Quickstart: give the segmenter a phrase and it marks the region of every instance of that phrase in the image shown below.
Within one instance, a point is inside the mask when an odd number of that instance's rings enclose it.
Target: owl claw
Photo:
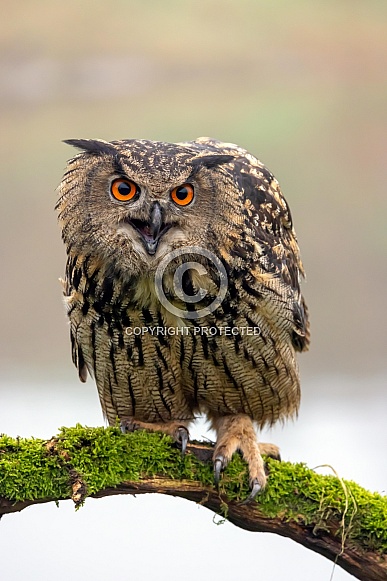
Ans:
[[[221,471],[224,470],[225,466],[225,460],[223,456],[217,456],[214,461],[214,480],[216,485],[220,484],[219,483]]]
[[[252,490],[250,494],[245,501],[242,502],[242,504],[247,504],[253,500],[256,496],[262,489],[262,487],[260,483],[259,483],[257,479],[255,479],[251,482]]]
[[[189,440],[189,433],[188,431],[185,427],[181,426],[176,430],[175,437],[177,444],[181,447],[181,451],[183,457],[184,456],[186,451],[187,444]]]

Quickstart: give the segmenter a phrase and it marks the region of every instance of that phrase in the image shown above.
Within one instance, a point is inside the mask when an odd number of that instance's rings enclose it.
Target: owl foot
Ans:
[[[250,502],[265,487],[267,478],[265,472],[264,464],[261,453],[267,454],[279,460],[279,449],[275,446],[271,444],[258,444],[252,420],[246,414],[237,414],[239,415],[228,416],[212,419],[212,424],[217,433],[217,441],[213,455],[214,471],[214,480],[217,485],[220,479],[220,475],[231,459],[234,453],[239,450],[248,464],[251,492],[248,498],[245,502]]]
[[[223,456],[218,456],[214,461],[214,476],[215,484],[218,486],[220,478],[221,470],[222,472],[227,464]],[[250,480],[250,483],[252,490],[250,494],[246,500],[241,504],[246,504],[253,500],[258,493],[262,490],[262,486],[257,479]]]
[[[120,424],[121,432],[126,433],[133,432],[137,430],[142,430],[150,432],[161,432],[171,436],[176,443],[180,448],[183,456],[185,454],[188,441],[189,441],[189,432],[187,428],[183,423],[175,421],[160,423],[154,423],[141,421],[131,417],[121,419]]]

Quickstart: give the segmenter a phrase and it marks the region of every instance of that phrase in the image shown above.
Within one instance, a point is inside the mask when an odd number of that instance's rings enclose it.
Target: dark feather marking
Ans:
[[[77,366],[77,347],[74,335],[72,331],[70,330],[71,349],[72,355],[72,360],[75,366]]]
[[[72,279],[71,281],[75,289],[78,290],[82,277],[82,273],[81,269],[77,268],[74,268],[72,274]]]
[[[165,419],[160,413],[158,409],[156,404],[153,402],[155,406],[155,412],[158,417],[162,423],[163,421],[164,423]]]
[[[238,354],[239,354],[240,350],[240,343],[242,339],[240,334],[233,336],[234,341],[234,345],[235,353]]]
[[[98,280],[97,275],[98,277],[98,271],[95,271],[91,276],[87,278],[86,285],[86,294],[92,297],[95,297],[96,293],[97,283],[98,285]]]
[[[217,360],[214,354],[212,352],[212,360],[215,366],[218,367],[220,366],[220,364]]]
[[[93,302],[93,307],[95,311],[98,315],[102,315],[103,311],[103,305],[97,300]]]
[[[249,315],[245,314],[245,317],[246,321],[250,327],[254,328],[258,327],[251,317]]]
[[[231,373],[229,369],[227,364],[225,355],[222,356],[223,365],[225,372],[227,376],[231,381],[236,388],[239,389],[240,386]]]
[[[247,361],[251,362],[253,368],[257,368],[257,364],[253,356],[248,351],[246,347],[244,347],[243,350],[244,356]]]
[[[157,374],[159,381],[159,395],[162,402],[164,406],[167,410],[169,413],[170,416],[171,414],[171,409],[168,403],[164,397],[162,392],[164,388],[162,374],[161,368],[157,366]]]
[[[205,359],[208,359],[209,355],[208,348],[208,339],[206,335],[205,334],[201,334],[200,336],[203,349],[203,354]]]
[[[83,382],[85,382],[87,377],[87,370],[83,354],[81,347],[78,347],[77,353],[78,361],[78,369],[79,379]]]
[[[182,366],[184,362],[185,354],[184,340],[182,338],[180,341],[180,366]]]
[[[266,378],[265,376],[261,375],[261,378],[263,382],[264,386],[269,388],[272,394],[272,396],[276,396],[278,400],[278,392]]]
[[[110,277],[106,277],[104,280],[102,288],[102,293],[103,301],[108,304],[110,304],[112,299],[114,290],[113,281]]]
[[[128,376],[128,383],[129,393],[131,398],[132,406],[132,414],[134,417],[135,413],[136,405],[136,401],[129,374]]]
[[[158,334],[157,337],[159,342],[162,346],[167,347],[168,345],[168,341],[166,337],[162,334]],[[160,327],[164,327],[164,320],[163,320],[161,312],[159,312],[158,315],[158,326]]]
[[[79,187],[79,186],[78,182],[76,184],[70,187],[66,187],[66,191],[59,199],[55,206],[55,210],[58,210],[63,200],[64,199],[73,191]],[[69,207],[66,205],[63,209],[63,210],[59,212],[58,217],[59,220],[62,217],[65,212],[69,210]],[[67,186],[69,185],[68,183]]]
[[[257,298],[261,298],[262,297],[262,293],[261,293],[248,284],[247,280],[244,277],[242,280],[242,287],[248,294],[253,296]]]
[[[229,411],[230,409],[225,399],[225,395],[223,392],[222,396],[222,400],[224,404],[225,408],[225,409]],[[219,409],[219,412],[224,411]]]
[[[113,166],[114,164],[114,169],[116,173],[123,177],[126,177],[126,173],[122,164],[122,162],[118,154],[117,153],[114,155]]]
[[[241,390],[245,403],[246,403],[252,418],[253,414],[253,413],[250,407],[248,399],[242,382],[239,384],[234,378],[230,370],[227,365],[225,356],[222,357],[222,358],[224,370],[225,370],[226,374],[232,382],[236,388]]]
[[[130,328],[131,326],[131,320],[127,313],[126,308],[122,310],[121,311],[121,318],[122,324],[124,328]]]
[[[79,171],[79,169],[77,168],[71,168],[73,169],[69,169],[65,171],[63,178],[65,178],[69,176],[75,172]],[[66,186],[68,183],[70,182],[66,182]]]
[[[162,362],[165,370],[169,369],[168,368],[168,364],[159,346],[155,342],[155,346],[158,357]]]
[[[122,332],[120,332],[118,336],[118,346],[120,349],[124,349],[125,348],[125,344]]]
[[[111,380],[111,376],[109,375],[107,378],[108,389],[109,391],[110,399],[114,407],[115,409],[116,407],[114,399],[114,392]],[[105,387],[106,385],[106,381],[105,379],[104,386]]]
[[[299,335],[297,332],[293,331],[291,337],[292,335],[292,342],[295,348],[300,351],[303,351],[305,347],[307,344],[305,337]]]
[[[260,359],[261,359],[264,365],[267,370],[270,368],[269,364],[267,362],[266,358],[262,355],[260,355]],[[278,374],[278,369],[277,372]]]
[[[234,305],[233,305],[231,301],[227,300],[226,300],[222,303],[221,307],[223,310],[224,315],[228,315],[233,319],[237,318],[238,312],[238,308]],[[234,298],[238,296],[238,294],[234,286],[235,292],[235,297],[230,298]],[[214,312],[217,313],[218,309]]]
[[[114,356],[114,346],[112,342],[111,344],[109,354],[110,359],[112,367],[114,380],[117,386],[118,382],[117,379],[116,364]]]
[[[153,318],[148,308],[143,307],[142,310],[142,314],[145,324],[150,325],[153,323]]]
[[[71,314],[78,305],[75,303],[74,302],[67,312],[67,316],[70,317]]]
[[[219,351],[219,347],[217,341],[215,337],[211,337],[209,341],[209,346],[212,353]],[[218,329],[219,333],[221,332]],[[229,338],[228,335],[227,337]]]
[[[93,362],[93,368],[95,376],[97,375],[96,366],[96,344],[95,325],[93,321],[90,326],[91,330],[91,344],[92,348],[91,351]]]
[[[193,345],[190,358],[188,365],[188,369],[191,371],[193,371],[193,367],[192,369],[194,355],[196,352],[197,343],[197,339],[195,335],[192,335],[192,339]]]
[[[161,393],[163,390],[164,389],[163,376],[161,368],[158,366],[156,366],[156,370],[158,378],[159,384],[159,392]]]

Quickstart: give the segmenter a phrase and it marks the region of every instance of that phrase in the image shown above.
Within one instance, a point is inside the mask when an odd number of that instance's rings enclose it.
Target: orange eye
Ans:
[[[111,194],[116,200],[125,202],[133,199],[136,195],[140,193],[140,189],[137,184],[136,184],[130,180],[122,178],[118,178],[113,181],[111,185]]]
[[[192,201],[194,197],[194,189],[192,185],[187,183],[173,189],[171,192],[171,197],[174,203],[180,206],[185,206],[189,205]]]

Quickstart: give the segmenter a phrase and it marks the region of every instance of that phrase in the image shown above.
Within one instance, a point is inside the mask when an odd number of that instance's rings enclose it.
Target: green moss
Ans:
[[[169,437],[158,433],[134,432],[123,436],[118,428],[89,428],[78,425],[73,428],[62,428],[56,439],[56,453],[49,452],[46,441],[35,439],[14,439],[7,436],[0,436],[0,496],[12,500],[33,500],[46,498],[56,500],[70,497],[69,468],[73,469],[83,477],[89,495],[107,487],[114,487],[124,481],[137,481],[147,477],[164,475],[169,478],[196,481],[206,486],[213,486],[212,464],[203,464],[192,454],[186,455],[184,459]],[[285,520],[294,520],[312,527],[316,531],[332,526],[336,529],[341,522],[346,506],[346,496],[341,482],[337,477],[320,475],[301,464],[294,464],[266,459],[270,474],[267,488],[257,499],[261,512],[268,517],[279,517]],[[347,509],[344,520],[344,529],[348,535],[348,539],[357,540],[367,549],[387,552],[387,498],[367,491],[355,483],[346,481],[345,485],[349,491]],[[221,485],[221,492],[230,501],[244,500],[249,493],[246,463],[236,454],[224,473]]]
[[[58,458],[47,455],[44,441],[37,439],[14,439],[7,436],[0,436],[0,496],[12,500],[28,500],[42,498],[48,498],[53,499],[68,496],[68,472],[58,462]]]

